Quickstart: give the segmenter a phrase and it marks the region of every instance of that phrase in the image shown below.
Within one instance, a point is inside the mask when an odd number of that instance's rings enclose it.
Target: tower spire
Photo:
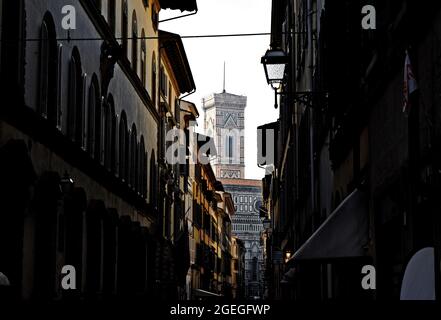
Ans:
[[[226,91],[226,89],[224,88],[226,88],[225,84],[226,80],[226,63],[224,60],[224,66],[223,81],[223,93],[227,92]]]

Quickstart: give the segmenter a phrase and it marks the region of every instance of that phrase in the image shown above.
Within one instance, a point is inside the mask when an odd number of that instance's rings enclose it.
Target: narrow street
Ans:
[[[360,301],[438,300],[441,291],[441,200],[441,3],[421,4],[414,0],[393,1],[269,0],[47,0],[0,1],[0,255],[0,297],[6,301],[57,303],[62,302],[180,302],[170,307],[170,315],[204,317],[208,314],[249,315],[269,313],[273,301],[341,302]],[[223,302],[217,309],[187,304]]]

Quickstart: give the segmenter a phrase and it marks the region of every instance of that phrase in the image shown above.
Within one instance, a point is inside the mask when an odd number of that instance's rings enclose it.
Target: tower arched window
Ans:
[[[122,36],[122,47],[123,53],[127,58],[128,50],[128,9],[127,0],[123,0],[122,3],[122,17],[121,22],[122,26],[121,27],[122,33],[121,38]]]
[[[225,146],[225,152],[226,158],[231,164],[231,161],[234,157],[234,140],[232,136],[226,136],[225,139],[226,139]]]
[[[52,125],[57,126],[60,112],[57,104],[59,92],[58,79],[58,71],[59,65],[58,60],[62,57],[59,57],[57,45],[55,25],[52,15],[50,13],[46,13],[41,26],[40,37],[40,59],[39,82],[39,97],[38,110],[41,115],[49,120]]]
[[[137,11],[133,10],[132,17],[132,67],[136,74],[138,70],[138,30],[136,12]]]

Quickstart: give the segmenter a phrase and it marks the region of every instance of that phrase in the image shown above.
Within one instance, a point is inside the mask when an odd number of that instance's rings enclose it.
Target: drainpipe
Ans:
[[[311,210],[313,214],[315,210],[315,190],[314,186],[315,176],[315,170],[314,163],[315,165],[314,156],[314,127],[313,129],[314,112],[313,107],[309,107],[310,129],[310,149],[311,181],[311,190],[310,188],[311,196]],[[313,48],[314,50],[313,41],[313,23],[312,18],[313,14],[312,1],[314,0],[307,0],[308,2],[307,6],[308,16],[308,48],[310,59],[309,63],[310,75],[310,90],[313,91],[314,86],[313,79],[313,75],[314,55]]]

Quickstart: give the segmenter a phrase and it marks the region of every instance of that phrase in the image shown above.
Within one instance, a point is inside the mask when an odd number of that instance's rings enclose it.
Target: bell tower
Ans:
[[[213,169],[218,179],[243,179],[245,176],[245,164],[244,153],[245,149],[244,142],[244,133],[245,128],[244,115],[248,97],[232,94],[225,91],[225,73],[224,71],[224,85],[223,92],[218,94],[212,94],[202,99],[202,105],[205,113],[204,122],[205,135],[212,137],[217,151],[217,155],[212,161]]]

